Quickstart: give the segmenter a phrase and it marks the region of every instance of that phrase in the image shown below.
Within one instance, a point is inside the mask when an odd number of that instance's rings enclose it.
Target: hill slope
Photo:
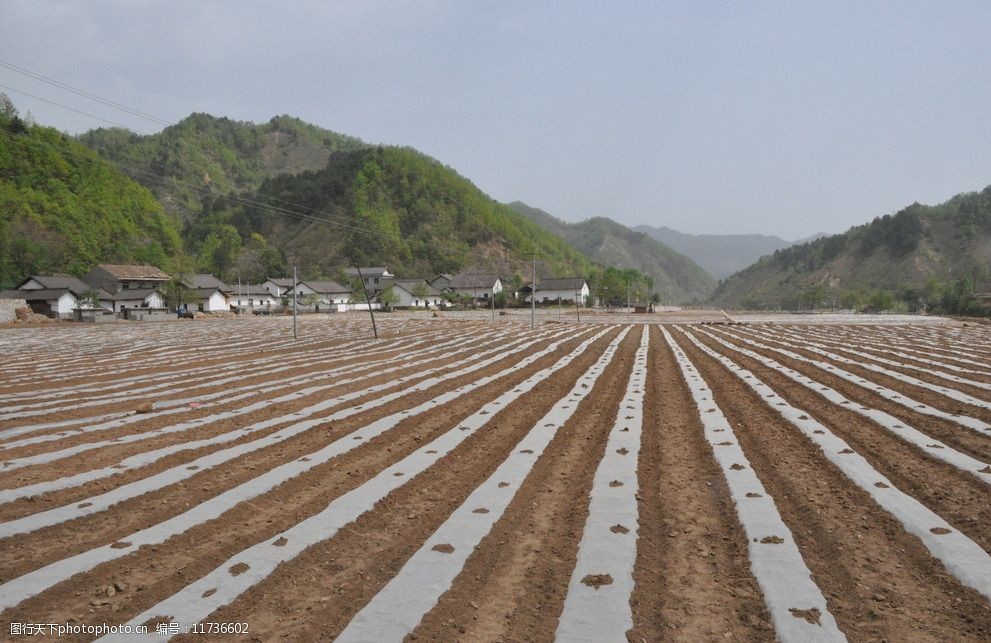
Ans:
[[[391,147],[364,148],[333,154],[323,169],[267,179],[245,199],[219,197],[205,200],[202,212],[186,228],[187,248],[199,255],[203,268],[210,267],[227,278],[256,279],[286,271],[294,261],[305,275],[339,277],[343,268],[350,264],[385,265],[399,274],[423,276],[473,267],[510,276],[518,271],[528,275],[524,265],[534,248],[556,274],[590,274],[591,262],[573,248],[487,196],[455,171],[412,149]]]
[[[150,188],[168,210],[175,213],[183,220],[191,220],[202,208],[211,189],[221,193],[253,191],[268,177],[324,168],[333,152],[363,149],[368,146],[358,139],[320,128],[290,116],[278,116],[261,125],[201,114],[194,114],[156,134],[144,136],[119,128],[103,128],[90,131],[80,136],[80,141],[106,158],[115,162],[140,182]]]
[[[536,248],[546,275],[580,275],[592,278],[601,273],[585,255],[504,205],[495,202],[454,171],[412,149],[370,145],[284,116],[259,125],[196,113],[158,134],[143,137],[124,130],[100,129],[86,133],[79,139],[116,163],[153,191],[167,208],[182,218],[186,251],[196,257],[197,268],[231,279],[257,279],[289,272],[294,262],[306,276],[341,277],[341,268],[352,263],[381,264],[411,276],[476,268],[529,280],[529,267],[524,265]]]
[[[148,262],[168,270],[181,245],[176,222],[168,217],[150,192],[121,173],[117,168],[71,138],[50,128],[24,125],[8,101],[0,112],[0,286],[9,288],[30,274],[64,272],[81,275],[97,262],[127,263]]]
[[[641,232],[634,231],[608,218],[597,217],[578,223],[571,224],[556,218],[546,212],[517,201],[508,205],[546,230],[563,238],[594,261],[602,264],[637,270],[653,278],[655,292],[661,294],[663,302],[685,303],[708,297],[715,286],[715,280],[690,259]]]
[[[720,305],[752,307],[769,305],[789,308],[818,306],[828,302],[851,307],[868,303],[877,308],[889,308],[898,304],[909,309],[930,307],[952,295],[949,291],[987,287],[988,266],[991,261],[991,189],[990,185],[981,192],[958,195],[938,206],[914,204],[893,215],[875,218],[871,223],[855,227],[842,234],[826,237],[778,251],[724,281],[713,295],[713,302]],[[953,305],[942,303],[942,309],[952,312]]]
[[[656,227],[641,225],[633,229],[644,233],[692,259],[716,279],[722,279],[750,265],[763,256],[794,244],[776,236],[758,234],[738,235],[690,234],[679,232],[667,227]]]

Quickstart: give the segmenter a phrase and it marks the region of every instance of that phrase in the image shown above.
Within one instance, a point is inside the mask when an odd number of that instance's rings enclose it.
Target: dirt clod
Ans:
[[[581,582],[586,585],[598,590],[601,586],[613,584],[613,578],[608,574],[591,574],[584,577]]]
[[[813,608],[805,610],[796,608],[790,608],[789,611],[794,617],[803,619],[811,624],[821,625],[820,621],[821,613],[818,608]]]

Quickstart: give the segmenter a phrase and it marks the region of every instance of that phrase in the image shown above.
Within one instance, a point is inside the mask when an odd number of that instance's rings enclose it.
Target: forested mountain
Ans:
[[[286,274],[294,262],[306,277],[340,277],[341,268],[352,263],[384,265],[409,276],[472,268],[529,279],[527,262],[536,250],[546,275],[602,275],[586,256],[485,194],[455,171],[412,149],[372,145],[283,116],[261,125],[195,114],[157,134],[145,137],[120,129],[99,129],[84,134],[80,140],[114,161],[151,190],[181,220],[186,252],[193,257],[196,269],[215,273],[227,279],[257,280],[273,274]]]
[[[793,243],[773,235],[751,234],[689,234],[680,232],[667,227],[654,227],[646,225],[635,226],[634,230],[645,233],[655,239],[692,259],[716,279],[722,279],[750,265],[763,256],[793,245]]]
[[[150,192],[123,174],[112,164],[70,137],[50,128],[25,124],[7,98],[0,94],[0,288],[10,288],[31,273],[68,272],[80,276],[100,261],[116,263],[149,262],[168,269],[181,247],[178,224],[168,216]]]
[[[586,275],[593,271],[590,260],[566,243],[485,195],[469,181],[433,159],[408,148],[378,147],[334,154],[323,170],[268,178],[252,196],[253,203],[233,202],[222,197],[207,203],[202,216],[188,230],[187,239],[202,257],[210,256],[221,273],[229,274],[238,268],[230,261],[235,255],[224,246],[228,238],[236,245],[235,237],[273,246],[312,273],[334,276],[348,264],[385,265],[399,274],[423,276],[471,268],[524,278],[529,274],[528,262],[534,250],[554,275]],[[267,267],[263,272],[272,273],[275,267]]]
[[[541,210],[517,201],[508,205],[546,230],[563,238],[594,261],[603,264],[640,271],[653,279],[653,289],[664,303],[686,303],[708,297],[715,286],[715,280],[693,261],[643,233],[634,231],[608,218],[596,217],[577,223],[568,223]]]
[[[121,128],[103,128],[90,131],[80,136],[80,141],[106,158],[115,162],[125,171],[151,189],[168,210],[186,221],[196,218],[210,193],[250,192],[257,189],[266,178],[324,168],[333,152],[358,150],[367,147],[361,140],[317,127],[290,116],[278,116],[263,125],[196,113],[154,135],[140,135]]]
[[[894,214],[876,218],[870,223],[852,228],[845,233],[826,237],[778,251],[722,282],[713,296],[713,302],[723,306],[805,308],[836,304],[843,307],[900,308],[911,310],[926,309],[947,312],[966,312],[970,293],[990,286],[989,263],[991,259],[991,190],[991,185],[980,192],[958,195],[938,206],[914,204]]]

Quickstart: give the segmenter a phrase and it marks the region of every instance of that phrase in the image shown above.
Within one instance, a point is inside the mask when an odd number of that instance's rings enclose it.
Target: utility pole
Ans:
[[[532,262],[531,307],[531,329],[535,329],[535,318],[536,296],[536,252],[534,251]]]
[[[627,312],[631,312],[630,290],[630,286],[631,284],[629,278],[627,281]]]
[[[580,308],[579,304],[580,292],[576,290],[575,295],[575,302],[577,321],[580,325]]]
[[[375,339],[378,339],[377,328],[372,308],[372,303],[367,290],[360,268],[356,266],[358,274],[366,300],[373,328],[373,332]]]
[[[495,282],[493,282],[493,286],[491,290],[490,297],[491,301],[492,321],[494,323],[496,319],[495,308]]]
[[[296,265],[294,263],[293,268],[293,335],[294,339],[297,339],[297,325],[298,303],[298,285]]]

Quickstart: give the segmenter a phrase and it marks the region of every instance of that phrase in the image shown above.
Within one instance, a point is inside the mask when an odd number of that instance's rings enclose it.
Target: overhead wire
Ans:
[[[401,242],[409,246],[410,242],[416,242],[435,251],[441,249],[446,250],[446,259],[451,260],[466,257],[473,257],[490,261],[493,257],[470,250],[454,248],[440,244],[429,244],[425,241],[402,237],[385,231],[366,228],[334,219],[332,215],[324,211],[292,203],[296,207],[309,210],[313,214],[286,207],[282,207],[233,193],[222,192],[209,186],[196,185],[173,175],[165,175],[119,164],[113,163],[121,171],[140,183],[138,176],[148,179],[171,180],[199,193],[220,197],[240,205],[259,208],[300,220],[327,225],[339,229],[366,235],[375,236],[394,242]],[[18,137],[1,129],[0,132],[12,141],[24,145],[46,146],[62,153],[75,153],[74,150],[58,148],[48,142]],[[516,263],[521,263],[527,260],[512,256]],[[202,214],[183,207],[190,214],[197,215]]]
[[[6,85],[0,84],[0,88],[20,94],[73,112],[77,114],[98,120],[102,122],[123,127],[117,123],[89,113],[56,102],[19,89],[14,88]]]
[[[20,74],[102,104],[140,118],[165,126],[173,125],[170,121],[127,106],[120,103],[85,90],[71,86],[63,82],[49,77],[4,60],[0,60],[0,66]]]
[[[444,246],[440,244],[429,244],[425,241],[410,239],[381,230],[376,230],[333,219],[334,215],[321,210],[275,197],[272,199],[290,207],[281,207],[232,193],[225,193],[208,186],[193,185],[191,180],[185,182],[186,186],[199,192],[221,197],[242,205],[257,207],[302,220],[328,225],[360,234],[371,235],[408,245],[410,241],[416,241],[434,251]],[[175,125],[170,121],[130,107],[118,102],[68,84],[6,61],[0,60],[1,67],[137,117],[165,126]],[[130,127],[21,90],[0,85],[1,87],[96,120],[130,131]],[[131,171],[149,178],[179,182],[174,168],[159,167],[170,172],[170,176],[164,176],[160,173],[129,167],[117,161],[116,166],[126,173]],[[465,249],[448,247],[448,260],[473,256],[491,262],[492,256]],[[522,263],[528,260],[513,256],[514,263]],[[309,211],[312,215],[299,210]],[[192,214],[198,214],[184,208]]]

